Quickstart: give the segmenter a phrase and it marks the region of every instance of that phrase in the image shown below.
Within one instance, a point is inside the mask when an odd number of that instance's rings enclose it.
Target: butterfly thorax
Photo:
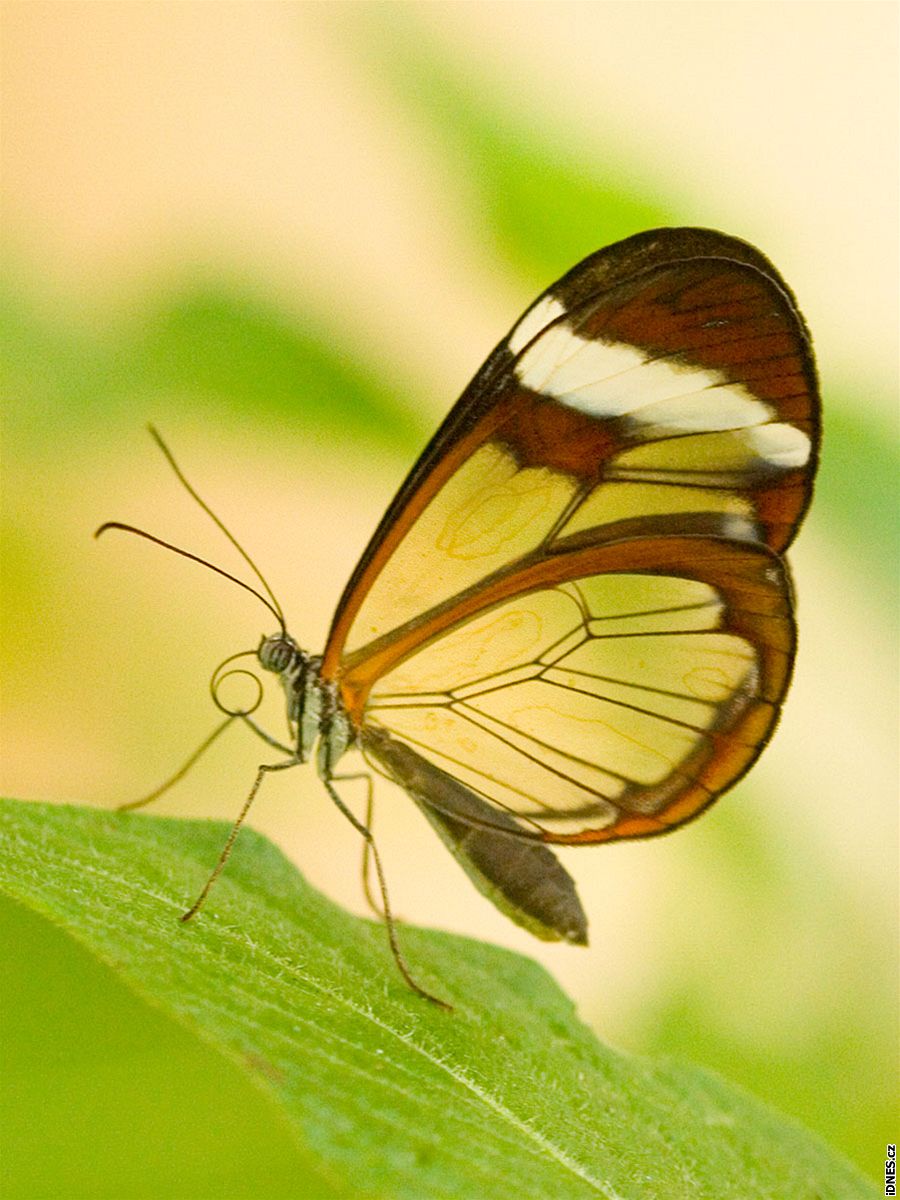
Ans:
[[[286,696],[287,716],[298,760],[304,762],[309,761],[315,742],[319,739],[317,758],[319,772],[326,778],[331,776],[333,766],[355,739],[353,727],[341,703],[335,683],[324,681],[321,675],[321,657],[304,652],[289,634],[277,633],[263,638],[256,652],[262,667],[278,675]]]

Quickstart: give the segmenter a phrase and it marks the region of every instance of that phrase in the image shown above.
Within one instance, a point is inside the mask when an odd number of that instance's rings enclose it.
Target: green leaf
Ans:
[[[405,951],[420,981],[455,1004],[449,1014],[410,993],[391,964],[382,928],[344,912],[315,892],[268,841],[247,830],[201,916],[187,927],[176,920],[197,891],[227,835],[223,824],[0,801],[0,889],[65,928],[145,1000],[180,1022],[248,1074],[269,1095],[294,1135],[298,1166],[291,1194],[304,1196],[499,1199],[518,1194],[533,1200],[590,1197],[624,1200],[658,1193],[669,1197],[834,1199],[875,1195],[853,1168],[810,1135],[716,1077],[686,1065],[631,1059],[598,1043],[546,972],[522,957],[459,937],[411,928],[401,930]],[[254,1174],[255,1149],[244,1145],[248,1172]],[[116,1195],[113,1180],[89,1195]]]
[[[320,1177],[321,1164],[302,1157],[274,1097],[264,1094],[247,1072],[168,1015],[148,1004],[56,924],[0,895],[0,940],[5,952],[0,984],[4,1065],[0,1074],[0,1194],[6,1200],[249,1200],[292,1195],[291,1180],[304,1176],[303,1200],[336,1200],[346,1194]]]

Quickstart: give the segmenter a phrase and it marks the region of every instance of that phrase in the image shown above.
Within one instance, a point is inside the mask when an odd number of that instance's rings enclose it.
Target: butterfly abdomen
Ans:
[[[362,749],[382,770],[411,796],[478,889],[506,915],[543,940],[561,940],[587,945],[587,921],[573,881],[554,855],[536,834],[532,839],[523,825],[498,809],[379,727],[365,724],[360,735]]]

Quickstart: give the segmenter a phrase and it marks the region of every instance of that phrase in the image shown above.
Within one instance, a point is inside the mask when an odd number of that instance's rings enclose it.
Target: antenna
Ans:
[[[278,621],[282,634],[286,636],[286,625],[281,607],[267,581],[248,553],[188,481],[175,460],[168,446],[154,426],[148,425],[149,431],[166,458],[178,480],[192,498],[212,520],[249,566],[262,585],[266,595],[262,594],[253,587],[230,573],[203,558],[132,525],[116,521],[106,522],[95,531],[94,538],[98,537],[111,528],[132,533],[202,565],[235,583],[253,595],[264,604]]]
[[[281,608],[270,586],[260,570],[250,556],[211,508],[200,496],[185,477],[168,446],[154,426],[150,424],[147,428],[161,450],[179,481],[188,493],[208,515],[245,561],[262,585],[277,615],[282,631],[287,631]]]
[[[137,527],[117,521],[103,523],[94,533],[94,537],[98,538],[107,530],[116,529],[134,534],[208,568],[212,571],[228,579],[253,595],[264,604],[280,623],[283,635],[286,630],[280,608],[276,608],[268,599],[250,585],[221,568],[186,550],[170,543]]]

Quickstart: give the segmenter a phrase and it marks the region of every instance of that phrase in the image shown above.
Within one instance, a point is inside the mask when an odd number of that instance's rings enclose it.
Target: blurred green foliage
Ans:
[[[9,431],[32,443],[98,419],[131,421],[152,402],[186,398],[213,422],[226,421],[252,427],[264,422],[284,426],[286,433],[331,450],[336,433],[376,449],[415,449],[427,432],[382,381],[349,330],[326,330],[313,311],[303,320],[287,317],[275,303],[207,275],[201,283],[176,283],[111,328],[87,328],[72,315],[68,321],[58,312],[53,320],[39,314],[26,295],[8,286],[0,315],[0,348],[5,365],[5,386],[17,402],[4,416]]]
[[[477,65],[450,54],[420,22],[394,10],[370,10],[369,21],[356,24],[356,45],[374,85],[394,98],[417,127],[422,140],[442,162],[441,173],[467,211],[474,236],[485,253],[495,255],[502,270],[520,274],[529,291],[537,293],[588,253],[639,231],[678,223],[678,202],[648,173],[639,172],[610,136],[602,167],[587,162],[567,140],[565,127],[549,118],[526,126],[523,113],[534,113],[536,105],[517,103],[528,90],[526,80],[518,80],[519,95],[511,97],[497,81],[486,77]]]

